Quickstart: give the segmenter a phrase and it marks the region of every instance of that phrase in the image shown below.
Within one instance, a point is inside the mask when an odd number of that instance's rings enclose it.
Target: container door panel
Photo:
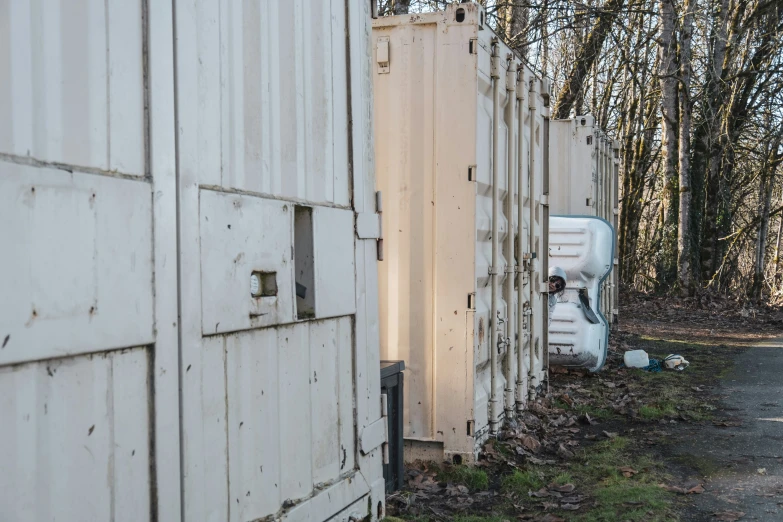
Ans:
[[[174,139],[171,5],[113,0],[103,2],[1,3],[0,16],[5,39],[0,65],[0,107],[0,277],[0,443],[0,520],[114,520],[119,521],[180,520],[177,341],[176,202],[173,150]]]

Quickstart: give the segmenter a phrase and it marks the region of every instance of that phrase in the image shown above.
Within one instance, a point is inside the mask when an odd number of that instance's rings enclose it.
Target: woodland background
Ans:
[[[620,220],[618,239],[621,280],[626,289],[686,296],[715,293],[764,304],[783,304],[783,266],[780,253],[783,218],[783,0],[588,0],[584,3],[565,0],[483,0],[491,26],[533,68],[554,80],[552,118],[566,118],[573,114],[592,113],[610,136],[621,141]],[[441,10],[451,2],[442,0],[378,0],[380,16]]]

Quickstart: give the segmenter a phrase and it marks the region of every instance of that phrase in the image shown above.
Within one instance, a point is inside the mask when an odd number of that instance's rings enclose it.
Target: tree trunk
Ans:
[[[693,295],[694,291],[692,276],[692,265],[691,206],[692,200],[690,174],[690,149],[692,104],[690,92],[691,76],[691,59],[692,55],[691,42],[693,27],[693,22],[696,0],[685,0],[683,24],[681,34],[680,59],[679,118],[679,216],[677,238],[678,285],[683,296]]]
[[[511,16],[509,24],[509,39],[512,48],[519,52],[525,60],[528,56],[528,46],[527,36],[529,16],[529,8],[521,2],[515,1],[511,8]]]
[[[564,119],[568,117],[579,93],[582,91],[586,77],[590,72],[614,20],[622,7],[624,6],[625,0],[607,0],[596,21],[583,47],[579,49],[576,55],[573,66],[564,83],[558,95],[552,114],[552,119]]]
[[[768,154],[760,175],[759,194],[759,212],[760,220],[756,245],[753,281],[752,287],[751,296],[756,302],[760,302],[763,293],[763,289],[765,262],[765,258],[769,228],[770,211],[774,174],[776,153],[780,145],[780,138],[772,143]]]
[[[393,14],[396,15],[408,14],[409,12],[410,0],[393,0]]]
[[[717,230],[719,197],[719,168],[722,155],[720,141],[720,114],[724,90],[723,69],[726,53],[730,0],[719,0],[712,23],[713,31],[710,37],[710,50],[706,72],[706,80],[704,90],[704,103],[702,109],[703,129],[700,133],[701,139],[697,142],[700,149],[694,152],[693,165],[700,167],[692,171],[699,179],[699,187],[705,191],[700,197],[703,217],[698,225],[697,237],[701,238],[700,251],[701,281],[709,281],[717,269],[718,247],[718,234]]]
[[[678,97],[676,49],[676,34],[675,30],[676,14],[673,0],[660,0],[659,68],[658,75],[661,92],[661,109],[662,171],[664,182],[664,197],[661,264],[658,282],[666,291],[674,284],[677,264],[678,216],[679,204],[677,170],[678,149],[677,130],[678,120],[677,113]]]
[[[780,270],[781,256],[781,240],[783,237],[783,214],[780,215],[778,227],[774,261],[774,276],[775,286],[779,291],[782,290],[781,283],[783,279],[783,275]],[[781,194],[781,206],[783,206],[783,191]]]

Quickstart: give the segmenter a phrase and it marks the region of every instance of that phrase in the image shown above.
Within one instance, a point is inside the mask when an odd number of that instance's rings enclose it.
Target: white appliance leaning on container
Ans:
[[[551,216],[549,226],[549,253],[550,265],[562,268],[567,273],[567,287],[559,298],[549,325],[549,360],[551,365],[588,369],[596,372],[601,369],[606,359],[608,339],[608,322],[601,309],[601,283],[610,275],[614,253],[614,230],[606,220],[597,217],[577,216]]]

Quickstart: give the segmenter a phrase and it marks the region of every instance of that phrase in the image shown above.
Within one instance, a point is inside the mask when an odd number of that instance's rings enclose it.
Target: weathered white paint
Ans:
[[[383,226],[385,256],[380,266],[381,352],[384,358],[406,360],[405,432],[407,457],[419,453],[412,445],[430,448],[435,444],[440,457],[458,454],[472,460],[478,444],[488,436],[490,383],[490,307],[489,269],[491,262],[493,100],[490,73],[490,44],[493,34],[486,26],[479,30],[481,11],[477,4],[455,4],[438,13],[383,18],[373,22],[373,41],[388,39],[388,72],[374,55],[375,123],[378,188],[384,193]],[[518,163],[524,171],[521,203],[526,209],[521,235],[528,251],[528,234],[533,233],[537,255],[520,279],[531,299],[522,306],[532,308],[527,330],[535,332],[531,341],[521,334],[521,348],[536,350],[532,372],[539,384],[542,380],[541,333],[543,301],[539,285],[529,285],[530,280],[541,281],[541,231],[540,212],[543,146],[541,131],[547,111],[541,94],[532,93],[534,111],[525,109],[522,127],[524,150],[535,154],[533,175],[529,174],[529,155]],[[513,121],[500,121],[498,178],[500,195],[499,236],[500,245],[509,230],[519,233],[516,215],[519,196],[513,209],[505,208],[507,156],[507,142],[516,148],[520,126],[514,113]],[[506,77],[508,48],[501,45],[501,115],[508,100]],[[500,285],[517,262],[513,253],[502,251],[499,257]],[[506,304],[499,295],[500,317],[516,321],[517,303]],[[524,85],[534,84],[538,93],[540,80],[523,67]],[[505,379],[498,367],[497,392],[502,401]],[[457,9],[465,10],[464,22],[456,22]],[[535,180],[533,199],[529,198],[530,179]],[[521,62],[513,58],[511,65],[514,71]],[[518,195],[521,187],[509,187]],[[533,141],[529,139],[532,121]]]
[[[359,1],[239,3],[223,0],[216,2],[176,2],[177,101],[179,121],[179,186],[181,279],[184,507],[186,520],[250,520],[265,518],[325,520],[358,501],[366,517],[369,503],[383,502],[380,449],[363,456],[356,445],[363,428],[380,418],[377,311],[365,303],[376,301],[375,241],[355,239],[355,212],[373,212],[372,151],[362,147],[362,140],[371,139],[368,64],[368,3]],[[274,273],[276,294],[254,298],[249,291],[252,272]],[[296,296],[296,282],[305,283],[308,307],[305,314]],[[353,157],[349,157],[348,140],[353,138]],[[352,97],[345,97],[349,80]]]
[[[600,370],[606,360],[609,323],[605,316],[602,281],[612,269],[615,241],[613,228],[606,220],[596,217],[553,216],[550,220],[549,235],[549,259],[552,265],[561,267],[567,273],[567,288],[559,297],[549,328],[549,356],[552,365],[587,368],[592,371]],[[598,322],[590,321],[584,305],[580,300],[579,292],[586,293],[588,303]]]
[[[0,520],[142,520],[245,521],[269,517],[282,520],[342,520],[383,516],[382,447],[360,453],[358,442],[365,429],[380,420],[376,240],[355,238],[355,215],[374,213],[369,3],[358,0],[295,1],[282,3],[180,0],[160,2],[90,0],[73,6],[65,2],[0,2],[0,77],[11,79],[0,83],[0,222],[0,242],[7,247],[0,262],[0,391],[0,445]],[[294,212],[305,207],[312,213],[313,315],[296,316]],[[276,273],[277,295],[255,299],[249,293],[253,270]]]

